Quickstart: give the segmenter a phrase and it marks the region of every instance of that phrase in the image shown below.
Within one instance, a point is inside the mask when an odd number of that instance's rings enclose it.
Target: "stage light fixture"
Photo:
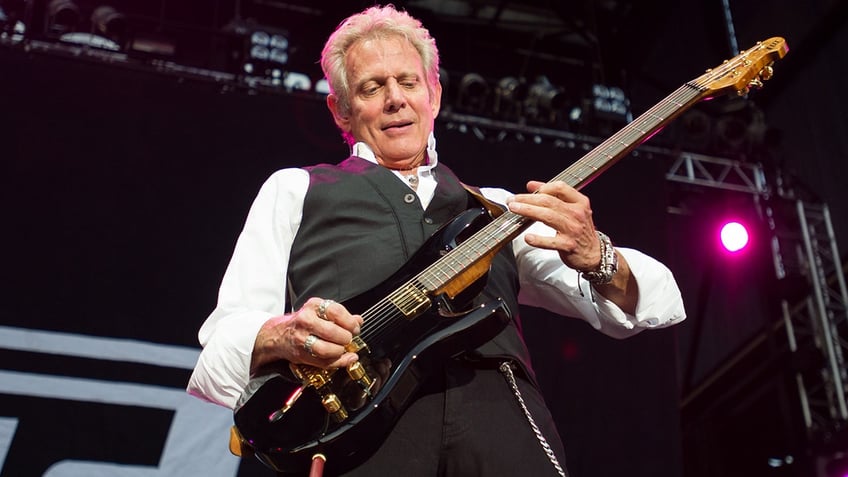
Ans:
[[[594,111],[600,117],[607,119],[617,120],[629,123],[632,119],[629,100],[622,89],[618,87],[613,87],[601,84],[594,84],[592,88],[593,102]]]
[[[75,31],[80,21],[80,10],[77,4],[71,0],[51,0],[47,6],[46,12],[45,33],[49,36],[61,36]]]
[[[0,5],[0,40],[9,40],[13,43],[17,43],[23,40],[26,30],[26,24],[20,19],[24,17],[26,10],[26,6],[21,2],[8,4],[4,5]]]
[[[546,76],[539,76],[529,88],[527,102],[539,109],[551,112],[556,112],[561,110],[567,105],[568,99],[563,89],[558,87],[554,86]]]
[[[526,100],[529,88],[524,80],[510,76],[500,79],[496,85],[494,92],[494,99],[493,110],[496,115],[502,117],[515,117],[520,116],[523,102]]]
[[[283,80],[284,87],[289,91],[297,90],[304,91],[309,91],[312,87],[311,79],[306,74],[297,72],[287,72]]]
[[[223,33],[230,37],[230,50],[227,61],[227,67],[243,78],[246,82],[254,84],[262,84],[283,87],[286,72],[286,68],[290,63],[291,44],[288,31],[266,25],[262,25],[250,20],[234,19],[223,27]]]
[[[329,82],[326,79],[322,78],[315,83],[314,89],[316,93],[324,95],[328,95],[330,92]]]
[[[489,92],[489,87],[485,79],[480,75],[476,73],[467,73],[461,80],[458,89],[457,104],[457,108],[472,113],[481,113],[485,110],[487,97]]]
[[[721,226],[719,234],[721,243],[725,250],[731,253],[736,253],[742,251],[748,244],[750,236],[746,227],[741,222],[733,220],[735,221],[728,221]]]
[[[543,75],[537,77],[528,89],[526,98],[522,104],[523,110],[522,116],[528,120],[537,124],[550,125],[557,123],[564,113],[569,101],[564,89],[553,85],[547,77]]]
[[[289,40],[281,33],[277,33],[260,30],[255,30],[250,37],[250,58],[262,61],[266,61],[283,65],[288,63],[288,54]]]
[[[98,6],[92,13],[91,17],[92,33],[106,38],[116,43],[120,48],[124,48],[127,44],[129,33],[129,24],[126,16],[110,6]]]

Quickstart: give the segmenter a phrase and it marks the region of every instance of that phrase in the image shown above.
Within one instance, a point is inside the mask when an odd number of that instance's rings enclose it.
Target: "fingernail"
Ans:
[[[358,336],[361,332],[361,327],[357,325],[354,329],[353,332],[354,336]]]

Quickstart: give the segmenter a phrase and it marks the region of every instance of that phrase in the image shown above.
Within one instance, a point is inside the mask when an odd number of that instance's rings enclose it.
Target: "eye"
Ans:
[[[408,78],[410,79],[405,79],[400,82],[401,85],[406,88],[411,89],[415,88],[418,84],[418,82],[416,78]]]
[[[377,94],[380,88],[379,84],[365,84],[361,89],[361,94],[366,97],[373,96]]]

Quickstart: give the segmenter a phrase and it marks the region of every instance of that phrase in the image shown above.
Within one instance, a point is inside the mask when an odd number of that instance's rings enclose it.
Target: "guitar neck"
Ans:
[[[597,177],[608,168],[658,131],[688,107],[702,99],[705,90],[693,82],[685,84],[585,155],[548,182],[562,181],[579,190]],[[445,256],[420,273],[415,280],[427,290],[438,290],[464,270],[470,267],[484,257],[498,250],[516,237],[525,229],[531,225],[533,221],[517,214],[507,211],[461,244],[451,253]]]
[[[680,87],[585,155],[549,182],[562,181],[577,189],[581,189],[687,109],[701,100],[730,90],[743,95],[752,86],[762,86],[762,81],[769,79],[772,73],[771,65],[775,59],[782,58],[789,50],[782,37],[773,37],[756,45]],[[407,289],[415,289],[419,295],[426,295],[443,287],[484,259],[489,258],[530,225],[532,221],[511,212],[506,212],[464,241],[457,247],[420,273],[397,293],[405,294]]]

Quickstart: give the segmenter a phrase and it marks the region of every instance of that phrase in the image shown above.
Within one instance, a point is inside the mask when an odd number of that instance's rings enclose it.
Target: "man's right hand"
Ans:
[[[344,349],[360,331],[363,321],[361,315],[353,315],[341,304],[313,296],[295,313],[273,317],[264,323],[257,335],[254,345],[251,364],[251,374],[266,364],[282,360],[297,364],[305,364],[326,369],[346,367],[358,360],[357,353],[348,352]],[[311,342],[307,349],[307,339]]]

